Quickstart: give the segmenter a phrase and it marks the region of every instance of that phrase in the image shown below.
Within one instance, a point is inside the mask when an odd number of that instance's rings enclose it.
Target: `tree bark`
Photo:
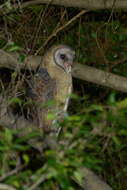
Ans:
[[[84,167],[82,167],[81,166],[80,171],[84,177],[83,185],[82,183],[81,185],[84,190],[113,190],[112,188],[103,181],[94,173],[89,169]]]
[[[75,63],[73,68],[72,73],[73,77],[90,82],[103,86],[105,86],[119,91],[126,92],[127,92],[127,78],[108,72],[103,71],[89,66],[83,64]],[[35,70],[39,65],[43,67],[42,60],[44,59],[40,56],[30,56],[26,57],[23,63],[19,62],[19,54],[17,53],[8,53],[2,50],[0,50],[0,68],[4,67],[5,68],[13,69],[18,71],[18,70],[22,69],[27,68],[30,70]]]
[[[119,91],[126,92],[127,92],[127,78],[120,76],[117,75],[112,73],[100,70],[89,66],[77,63],[77,65],[76,63],[73,69],[73,74],[72,72],[73,77],[90,82],[103,86],[111,88]]]
[[[3,7],[1,4],[0,15],[1,15],[11,11],[11,10],[14,11],[14,9],[23,8],[25,8],[32,5],[42,4],[53,5],[57,5],[67,7],[72,7],[83,8],[92,10],[105,9],[112,9],[113,6],[116,9],[126,9],[127,7],[127,1],[125,0],[30,0],[32,1],[27,1],[23,3],[20,3],[16,4],[16,3],[12,5],[10,3],[10,10],[6,9],[6,5],[5,7],[3,3]]]
[[[113,0],[77,0],[79,1],[75,0],[35,0],[31,1],[28,2],[24,3],[23,2],[23,7],[27,7],[27,6],[35,4],[47,4],[52,5],[50,4],[57,5],[68,7],[73,7],[89,9],[111,9],[113,5],[117,9],[123,9],[127,8],[127,1],[125,0],[115,0],[117,1]]]
[[[15,188],[11,186],[6,184],[0,183],[0,190],[17,190]]]

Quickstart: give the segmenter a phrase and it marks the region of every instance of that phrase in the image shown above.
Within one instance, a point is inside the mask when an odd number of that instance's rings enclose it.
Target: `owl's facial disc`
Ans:
[[[72,69],[73,62],[75,55],[74,49],[73,51],[70,47],[66,46],[61,48],[60,48],[56,50],[54,57],[55,61],[56,64],[63,69],[66,73],[70,73],[71,71],[71,67]]]

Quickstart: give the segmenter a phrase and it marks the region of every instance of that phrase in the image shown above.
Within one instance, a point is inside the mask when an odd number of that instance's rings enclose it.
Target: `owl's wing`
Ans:
[[[32,101],[36,101],[36,103],[46,103],[44,102],[52,99],[54,95],[55,81],[52,79],[47,71],[48,70],[44,68],[40,68],[36,74],[27,82],[28,84],[27,94],[34,100]]]
[[[49,102],[53,101],[55,93],[56,93],[56,81],[51,78],[49,74],[45,68],[40,68],[36,74],[35,75],[33,79],[29,81],[28,86],[28,97],[30,97],[32,99],[33,103],[33,109],[34,109],[32,114],[34,114],[33,119],[37,120],[37,125],[38,123],[39,128],[43,129],[45,131],[49,131],[52,124],[52,120],[48,120],[47,117],[48,113],[53,109],[51,105],[49,107]]]

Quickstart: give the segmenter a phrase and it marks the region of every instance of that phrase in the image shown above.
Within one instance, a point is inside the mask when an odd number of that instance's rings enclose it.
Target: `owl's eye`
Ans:
[[[60,54],[60,58],[63,60],[67,59],[66,58],[66,55],[64,54]]]

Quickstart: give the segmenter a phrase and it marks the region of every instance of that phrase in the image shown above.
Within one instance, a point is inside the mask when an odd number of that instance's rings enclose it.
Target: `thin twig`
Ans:
[[[39,177],[41,178],[37,178],[39,179],[29,188],[27,189],[30,190],[36,190],[39,185],[47,179],[48,175],[49,174],[43,174]]]
[[[35,43],[39,35],[39,34],[41,27],[44,16],[45,15],[47,10],[48,10],[49,6],[52,2],[54,0],[49,0],[51,1],[47,3],[45,8],[44,11],[43,10],[43,7],[39,16],[40,17],[40,21],[38,25],[37,23],[36,30],[37,28],[36,34],[33,34],[33,39],[34,37],[32,47],[32,49],[35,45]],[[42,14],[42,10],[43,12]]]
[[[13,170],[0,177],[0,181],[2,181],[8,177],[13,175],[17,173],[22,170],[25,166],[26,165],[21,165],[17,167]],[[1,189],[0,188],[0,190],[1,190]]]
[[[48,42],[60,32],[63,30],[73,22],[87,12],[89,11],[87,10],[81,10],[83,11],[79,11],[81,12],[79,13],[70,20],[65,24],[57,29],[49,36],[45,42],[42,47],[41,47],[36,51],[35,55],[37,55],[42,49],[43,48],[48,44]]]

